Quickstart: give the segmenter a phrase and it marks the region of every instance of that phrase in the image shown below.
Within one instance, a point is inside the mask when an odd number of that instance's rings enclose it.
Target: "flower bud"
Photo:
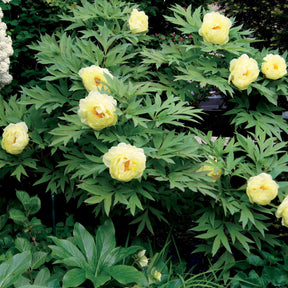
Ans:
[[[138,11],[137,9],[133,9],[129,19],[129,26],[131,31],[132,29],[132,33],[139,33],[143,32],[148,31],[148,17],[145,13],[144,11]]]
[[[282,202],[278,207],[277,211],[276,212],[276,217],[278,218],[282,218],[282,225],[288,227],[288,196],[286,196]]]

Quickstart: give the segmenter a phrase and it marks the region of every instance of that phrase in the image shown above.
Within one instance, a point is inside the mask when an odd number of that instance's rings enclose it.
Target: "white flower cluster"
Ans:
[[[3,13],[1,7],[0,10],[0,88],[12,82],[12,77],[9,73],[9,69],[10,61],[9,56],[13,55],[12,41],[11,37],[6,35],[6,31],[7,27],[5,23],[1,21],[3,17]],[[3,0],[4,3],[7,3],[11,0]]]
[[[8,3],[12,0],[2,0],[4,4]]]

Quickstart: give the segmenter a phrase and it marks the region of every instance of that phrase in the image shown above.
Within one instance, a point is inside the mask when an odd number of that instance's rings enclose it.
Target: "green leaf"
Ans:
[[[257,267],[260,266],[265,266],[265,260],[264,260],[258,256],[256,255],[251,255],[249,256],[248,256],[246,261],[250,264]]]
[[[15,176],[19,182],[21,180],[21,176],[24,175],[24,176],[28,176],[26,171],[24,167],[22,165],[18,165],[15,170],[11,173],[11,176]]]
[[[90,233],[80,224],[76,223],[74,228],[73,235],[75,239],[76,243],[80,248],[82,252],[86,255],[86,258],[92,269],[94,269],[92,267],[96,268],[96,248],[94,239]]]
[[[31,251],[31,245],[29,241],[25,238],[16,238],[15,243],[15,248],[19,250],[20,252]]]
[[[83,269],[76,268],[71,270],[70,270],[64,275],[63,280],[63,287],[77,287],[83,283],[86,279],[85,272]]]
[[[41,286],[47,285],[48,282],[50,277],[50,272],[48,268],[46,267],[42,269],[38,272],[34,281],[34,285],[43,285]]]
[[[116,246],[115,233],[114,226],[111,220],[107,220],[104,224],[99,227],[96,234],[96,242],[97,256],[97,260],[99,263],[103,263],[106,257]]]
[[[29,267],[31,262],[31,254],[29,251],[14,255],[12,258],[5,262],[0,265],[0,288],[8,288],[20,278],[21,274],[28,270]]]
[[[0,216],[0,232],[1,230],[5,225],[8,219],[8,214],[7,213]]]
[[[10,217],[13,221],[18,222],[28,222],[28,218],[26,217],[22,211],[14,208],[13,208],[9,210],[9,219]]]
[[[42,265],[45,263],[47,257],[47,253],[40,251],[33,253],[32,256],[31,268],[32,270],[37,269]]]
[[[136,283],[141,286],[147,287],[148,285],[148,281],[144,274],[139,271],[134,267],[126,265],[116,265],[105,269],[105,273],[106,272],[112,276],[115,280],[124,285],[131,283]]]

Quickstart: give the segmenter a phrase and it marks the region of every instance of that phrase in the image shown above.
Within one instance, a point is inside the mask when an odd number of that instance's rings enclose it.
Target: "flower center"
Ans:
[[[128,160],[124,162],[124,172],[126,172],[130,170],[130,160]]]
[[[212,28],[213,30],[217,30],[221,29],[221,26],[218,25]]]
[[[15,144],[17,140],[17,139],[16,135],[15,137],[14,135],[13,144]]]
[[[100,78],[95,76],[94,79],[96,86],[98,86],[102,83],[100,83],[101,79]]]
[[[249,71],[247,70],[244,74],[243,72],[243,76],[248,76],[249,75]]]
[[[277,64],[273,64],[274,69],[277,70],[279,69],[277,68],[279,68]]]
[[[260,188],[262,190],[268,190],[270,189],[265,186],[265,185],[261,185]]]
[[[97,107],[94,107],[93,111],[92,112],[96,117],[101,118],[105,117],[105,113],[101,112],[98,112]]]

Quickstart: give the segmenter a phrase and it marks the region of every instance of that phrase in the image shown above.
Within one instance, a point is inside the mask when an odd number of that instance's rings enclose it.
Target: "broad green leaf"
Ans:
[[[115,233],[114,226],[111,220],[107,220],[104,224],[99,227],[96,234],[96,241],[97,257],[98,265],[104,261],[106,257],[116,246]]]
[[[70,270],[64,275],[63,280],[63,287],[77,287],[83,283],[86,279],[85,272],[83,269],[76,268],[71,270]]]
[[[124,285],[131,283],[136,283],[141,286],[147,287],[148,285],[148,281],[147,279],[142,272],[139,271],[134,267],[126,265],[116,265],[105,269],[105,273],[106,272],[112,276],[115,280]]]
[[[15,243],[15,248],[19,250],[20,252],[31,251],[31,244],[26,238],[22,238],[18,237],[20,238],[16,238]]]
[[[39,251],[32,254],[32,256],[31,269],[33,270],[38,268],[45,263],[47,257],[47,253],[46,253],[42,251]]]
[[[90,233],[79,223],[76,223],[74,228],[73,235],[77,245],[79,246],[81,250],[86,256],[86,258],[88,262],[91,266],[95,268],[96,266],[96,248],[94,239]]]
[[[22,211],[14,208],[13,207],[10,211],[9,209],[9,219],[10,217],[13,221],[20,222],[28,222],[28,218],[26,217]]]
[[[13,283],[17,281],[21,275],[23,273],[28,270],[29,267],[31,262],[31,253],[27,251],[22,253],[14,255],[12,258],[5,262],[0,265],[0,288],[6,288],[10,287]]]
[[[48,282],[50,277],[50,272],[48,268],[46,267],[42,269],[38,272],[36,277],[34,281],[34,285],[47,285]]]

